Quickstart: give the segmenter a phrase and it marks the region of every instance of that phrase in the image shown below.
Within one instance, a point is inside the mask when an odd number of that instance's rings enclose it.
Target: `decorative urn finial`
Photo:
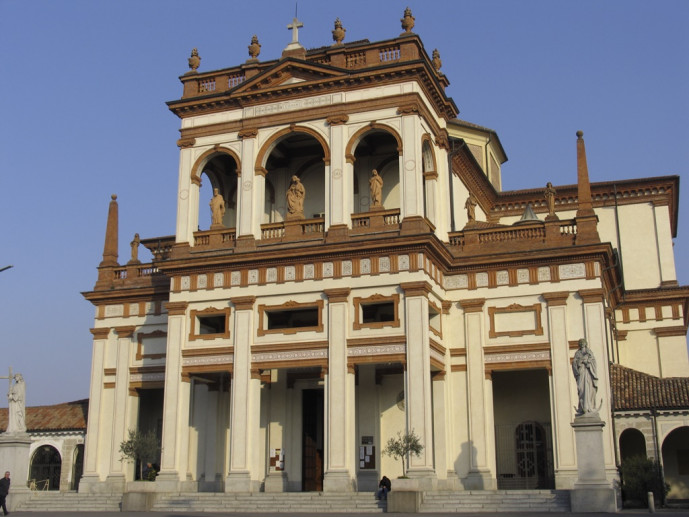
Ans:
[[[345,37],[346,29],[342,27],[342,23],[338,16],[334,23],[334,29],[332,33],[333,40],[335,41],[335,45],[341,45]]]
[[[411,33],[411,31],[414,27],[415,23],[415,19],[412,15],[411,8],[407,7],[404,12],[404,17],[400,20],[402,24],[402,28],[404,29],[405,33]]]
[[[442,63],[438,49],[434,49],[432,53],[432,62],[433,66],[437,72],[440,72],[440,68],[442,67]]]
[[[201,61],[197,48],[192,48],[191,55],[188,59],[188,65],[190,69],[190,73],[196,73]]]
[[[260,53],[261,45],[258,40],[257,35],[252,35],[251,43],[248,47],[248,52],[250,56],[250,60],[257,60],[258,56]]]

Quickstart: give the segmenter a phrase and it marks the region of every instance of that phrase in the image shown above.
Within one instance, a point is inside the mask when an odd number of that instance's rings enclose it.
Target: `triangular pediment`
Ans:
[[[323,81],[344,75],[344,73],[329,67],[300,61],[290,60],[285,60],[242,83],[235,91],[237,93],[248,93],[268,89],[272,89],[304,82],[316,82]]]

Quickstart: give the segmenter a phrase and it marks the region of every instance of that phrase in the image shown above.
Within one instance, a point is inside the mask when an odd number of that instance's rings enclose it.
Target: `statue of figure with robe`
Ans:
[[[544,196],[546,200],[548,208],[548,218],[553,219],[557,218],[555,212],[555,201],[556,189],[553,187],[551,182],[547,182],[546,188],[544,192]]]
[[[598,381],[597,368],[595,358],[589,347],[586,339],[580,339],[578,343],[579,348],[575,354],[572,365],[573,373],[576,381],[578,394],[578,406],[576,409],[576,416],[580,416],[598,412],[595,401],[597,391]]]
[[[472,222],[476,221],[475,210],[476,205],[477,207],[477,202],[474,196],[470,194],[465,203],[465,208],[467,211],[468,222]]]
[[[225,212],[225,203],[223,197],[219,193],[219,189],[214,187],[214,194],[212,200],[210,201],[211,215],[212,216],[211,227],[223,226],[223,219]]]
[[[291,183],[286,193],[287,211],[287,220],[300,219],[304,219],[304,209],[305,189],[298,176],[293,175],[291,179]]]
[[[26,432],[25,410],[25,384],[22,375],[18,373],[13,376],[13,380],[8,395],[8,424],[6,434],[18,433],[22,433]]]
[[[382,193],[383,181],[382,177],[378,174],[377,170],[373,169],[371,177],[369,181],[370,189],[370,193],[371,207],[382,207]]]

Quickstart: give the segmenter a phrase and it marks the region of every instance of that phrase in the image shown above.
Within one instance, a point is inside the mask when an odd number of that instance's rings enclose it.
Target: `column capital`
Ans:
[[[604,299],[604,291],[600,287],[595,289],[589,289],[579,290],[578,293],[581,297],[584,303],[602,303]]]
[[[351,289],[349,288],[335,288],[331,289],[325,289],[324,292],[328,299],[329,303],[347,302]]]
[[[414,282],[409,282],[401,283],[400,286],[404,291],[406,297],[422,296],[427,297],[432,290],[431,286],[428,282],[424,281],[418,281]]]
[[[169,316],[180,316],[185,314],[188,306],[188,302],[167,302],[165,305]]]
[[[235,305],[235,310],[252,310],[256,300],[256,296],[245,296],[241,297],[234,297],[229,300]]]
[[[331,126],[342,125],[347,123],[350,117],[345,113],[340,113],[336,114],[330,116],[326,118],[326,122]]]
[[[542,296],[545,300],[549,306],[559,306],[566,305],[570,293],[567,291],[560,291],[556,292],[543,293]]]
[[[133,335],[136,328],[136,327],[132,325],[131,326],[127,326],[113,327],[115,328],[113,330],[117,333],[119,338],[131,338]]]
[[[474,299],[459,300],[459,304],[464,311],[466,313],[478,312],[482,312],[485,302],[485,298],[478,298]]]
[[[106,339],[108,338],[111,329],[109,328],[91,328],[90,331],[92,334],[95,340]]]

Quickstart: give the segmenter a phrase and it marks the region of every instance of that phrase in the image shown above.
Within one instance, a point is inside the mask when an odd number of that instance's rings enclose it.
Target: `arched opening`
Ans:
[[[78,444],[76,447],[74,452],[72,477],[71,490],[78,491],[80,480],[83,474],[84,446],[83,444]]]
[[[211,225],[211,212],[210,203],[214,195],[214,190],[218,188],[218,194],[224,199],[225,212],[222,218],[222,225],[227,228],[236,228],[237,213],[237,174],[238,164],[231,155],[221,152],[216,152],[210,156],[208,160],[197,173],[200,180],[198,230],[208,230]]]
[[[263,223],[281,222],[290,219],[308,219],[324,217],[325,207],[325,152],[321,143],[313,135],[295,130],[278,139],[272,146],[266,159],[264,168],[266,169]],[[298,183],[302,194],[298,203],[290,205],[288,193],[293,183]]]
[[[59,490],[60,486],[61,466],[61,457],[59,452],[56,448],[49,445],[43,445],[35,450],[31,459],[30,474],[30,480],[35,482],[38,489]]]
[[[620,458],[622,462],[633,457],[647,457],[646,450],[646,441],[642,432],[636,429],[630,428],[622,432],[619,439],[620,453]]]
[[[662,443],[662,454],[664,478],[666,483],[670,485],[670,491],[667,496],[668,500],[689,500],[689,427],[685,426],[676,429],[669,433]]]
[[[423,140],[422,147],[423,190],[424,216],[435,225],[435,200],[434,191],[429,186],[429,182],[437,178],[437,169],[434,156],[429,139],[427,137]]]
[[[367,132],[359,139],[354,152],[353,205],[354,213],[367,213],[376,207],[372,199],[372,171],[377,171],[377,175],[382,179],[382,187],[380,187],[380,207],[386,209],[400,209],[399,158],[398,141],[394,136],[383,129],[375,128]]]

